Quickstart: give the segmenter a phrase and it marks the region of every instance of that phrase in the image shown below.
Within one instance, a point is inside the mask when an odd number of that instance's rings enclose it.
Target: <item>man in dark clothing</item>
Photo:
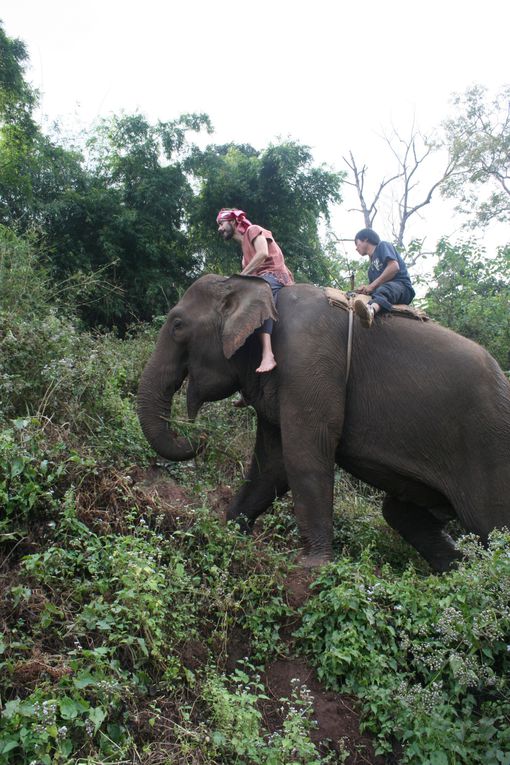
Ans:
[[[393,245],[380,239],[376,232],[371,229],[367,228],[358,232],[355,237],[355,245],[357,252],[361,255],[368,255],[370,259],[368,274],[369,284],[361,286],[355,290],[358,294],[371,295],[371,299],[368,303],[359,298],[354,300],[354,309],[365,327],[371,327],[374,317],[379,311],[391,311],[394,304],[409,304],[415,296],[407,268],[402,258]]]

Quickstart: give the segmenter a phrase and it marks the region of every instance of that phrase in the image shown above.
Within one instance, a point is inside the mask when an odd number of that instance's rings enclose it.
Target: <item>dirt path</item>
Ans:
[[[288,574],[284,584],[287,602],[290,607],[296,611],[293,616],[287,617],[282,625],[281,635],[288,648],[288,655],[267,664],[262,677],[268,699],[260,706],[266,727],[270,733],[281,730],[286,713],[286,706],[281,699],[291,699],[293,690],[305,687],[305,692],[313,701],[315,728],[311,734],[312,740],[324,754],[332,749],[338,753],[338,762],[350,765],[396,765],[397,761],[394,757],[375,756],[371,737],[360,732],[360,713],[355,698],[328,690],[318,679],[314,668],[303,658],[295,655],[292,634],[299,628],[299,615],[297,611],[310,596],[310,585],[314,577],[310,571],[298,568]],[[246,635],[233,633],[229,648],[229,665],[232,670],[237,661],[246,655]]]

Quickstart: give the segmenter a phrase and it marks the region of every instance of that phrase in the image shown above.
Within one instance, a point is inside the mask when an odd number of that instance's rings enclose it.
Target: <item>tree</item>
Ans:
[[[117,116],[103,121],[91,132],[87,146],[87,170],[82,169],[82,178],[61,191],[41,212],[46,245],[51,259],[54,277],[58,280],[70,279],[80,271],[89,274],[102,269],[106,278],[104,294],[96,293],[96,299],[81,309],[82,316],[91,324],[118,325],[122,330],[130,321],[150,319],[154,314],[165,313],[196,274],[195,260],[189,247],[185,224],[193,193],[182,163],[188,147],[186,138],[187,132],[211,128],[206,115],[184,115],[177,120],[151,125],[141,114]]]
[[[37,102],[37,93],[26,83],[24,70],[28,60],[28,56],[25,45],[21,40],[10,38],[6,35],[0,20],[0,122],[1,126],[10,125],[18,125],[26,132],[36,133],[36,127],[32,117],[32,111]]]
[[[187,134],[211,128],[207,115],[182,115],[179,119],[150,125],[142,115],[122,116],[103,121],[90,133],[88,143],[79,152],[55,134],[50,137],[42,134],[31,117],[38,96],[25,81],[26,48],[21,41],[8,38],[0,27],[0,224],[14,226],[22,232],[35,231],[41,253],[55,282],[76,295],[77,283],[87,285],[86,300],[80,307],[81,316],[88,324],[124,327],[134,319],[149,319],[154,313],[164,313],[198,272],[189,246],[185,223],[194,191],[182,164],[188,150]]]
[[[10,38],[6,35],[0,21],[0,223],[9,224],[23,216],[32,197],[30,173],[32,162],[32,147],[40,132],[31,116],[37,101],[37,93],[25,82],[24,71],[28,58],[25,46],[20,40]]]
[[[458,110],[456,115],[444,123],[446,135],[445,144],[450,154],[450,160],[456,168],[442,188],[443,195],[458,199],[458,211],[473,216],[470,226],[486,225],[491,221],[510,221],[510,86],[504,87],[492,101],[488,100],[486,88],[476,84],[461,95],[457,95],[453,101]]]
[[[344,161],[351,172],[346,182],[355,189],[360,205],[356,210],[362,214],[365,227],[373,228],[374,221],[384,194],[391,192],[393,199],[392,209],[397,211],[396,215],[391,217],[393,239],[397,247],[403,248],[406,228],[410,218],[419,213],[422,208],[431,203],[433,194],[444,183],[453,170],[453,162],[449,160],[435,182],[418,195],[417,190],[422,183],[420,176],[430,156],[438,149],[438,145],[418,132],[413,126],[408,139],[402,138],[395,129],[390,136],[384,136],[384,140],[392,155],[396,170],[390,177],[383,177],[371,199],[367,199],[365,184],[368,169],[366,163],[360,167],[351,150],[348,158],[344,157]]]
[[[430,316],[446,326],[479,343],[492,353],[504,369],[510,369],[510,246],[500,248],[495,258],[488,258],[483,248],[476,243],[452,244],[444,239],[439,242],[436,254],[439,258],[434,270],[434,286],[430,287],[425,298],[425,307]]]
[[[193,244],[202,261],[202,269],[224,273],[240,272],[239,251],[221,241],[216,232],[215,219],[219,208],[231,206],[245,210],[249,219],[271,230],[285,253],[286,261],[298,280],[319,283],[328,282],[331,263],[320,239],[319,229],[321,218],[328,221],[330,204],[340,201],[340,189],[344,174],[332,172],[323,166],[314,166],[310,148],[290,140],[268,146],[262,153],[247,145],[210,146],[202,151],[197,149],[191,156],[187,167],[197,180],[199,188],[191,218],[191,235]]]

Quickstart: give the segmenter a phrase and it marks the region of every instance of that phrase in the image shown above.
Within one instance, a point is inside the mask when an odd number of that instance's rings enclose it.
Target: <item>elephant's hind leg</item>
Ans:
[[[408,501],[402,501],[387,494],[383,503],[383,515],[388,524],[393,528],[426,559],[433,570],[437,572],[446,572],[461,556],[450,536],[443,530],[447,521],[446,514],[441,518],[439,511],[436,516],[433,512]]]

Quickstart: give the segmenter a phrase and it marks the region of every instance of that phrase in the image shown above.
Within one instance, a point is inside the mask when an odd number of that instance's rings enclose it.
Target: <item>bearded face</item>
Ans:
[[[223,221],[218,224],[218,232],[225,242],[226,241],[231,240],[235,232],[235,228],[232,221]]]

